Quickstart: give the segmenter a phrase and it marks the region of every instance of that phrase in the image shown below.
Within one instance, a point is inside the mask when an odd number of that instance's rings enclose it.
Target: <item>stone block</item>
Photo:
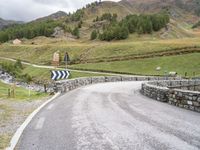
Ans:
[[[192,101],[187,101],[187,102],[188,105],[192,105],[193,104]]]
[[[91,81],[92,79],[92,84],[98,83],[102,83],[105,82],[105,77],[92,77]]]
[[[195,107],[193,106],[189,106],[190,111],[191,110],[195,110]]]
[[[117,77],[113,76],[114,77],[111,76],[107,76],[109,77],[105,77],[105,82],[117,82],[122,81],[122,77],[115,76]]]
[[[122,77],[122,81],[136,81],[136,77],[128,76],[122,76],[121,79]]]
[[[184,106],[185,105],[179,104],[178,105],[179,107],[183,108]]]
[[[195,111],[200,112],[200,107],[195,107]]]
[[[198,102],[200,102],[200,95],[197,99]]]
[[[194,106],[199,107],[200,105],[200,103],[198,102],[193,102],[193,104]]]

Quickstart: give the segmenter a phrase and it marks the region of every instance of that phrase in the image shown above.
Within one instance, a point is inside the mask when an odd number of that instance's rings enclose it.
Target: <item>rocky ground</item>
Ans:
[[[7,84],[11,84],[15,83],[18,87],[24,87],[22,88],[33,90],[33,91],[44,92],[44,86],[42,85],[35,84],[33,83],[30,85],[24,82],[20,82],[15,80],[15,78],[8,73],[0,69],[0,81],[2,81],[2,82]],[[52,87],[47,87],[47,91],[50,92],[52,92]]]
[[[19,101],[3,99],[0,99],[0,150],[6,149],[4,148],[8,146],[10,140],[17,129],[24,121],[29,114],[38,107],[49,98],[44,98],[40,100],[23,101]]]

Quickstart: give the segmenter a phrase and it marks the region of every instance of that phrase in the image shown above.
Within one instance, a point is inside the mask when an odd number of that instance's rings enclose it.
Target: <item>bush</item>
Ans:
[[[95,30],[93,30],[91,34],[91,35],[90,39],[93,40],[97,38],[97,31]]]
[[[14,65],[15,68],[23,69],[23,66],[20,59],[17,59],[16,63]]]
[[[1,68],[6,72],[7,72],[13,76],[14,77],[24,82],[28,83],[32,81],[32,77],[28,74],[22,74],[23,69],[24,69],[22,65],[20,60],[16,60],[18,61],[14,64],[10,63],[5,62],[7,63],[4,63],[0,64]]]
[[[72,14],[70,19],[72,20],[70,21],[81,21],[81,17],[82,18],[84,14],[84,10],[82,9],[77,10],[74,14]]]
[[[80,38],[79,28],[77,27],[76,26],[72,32],[72,35],[77,36],[75,37]]]
[[[32,78],[29,74],[23,74],[25,75],[21,75],[21,78],[23,82],[29,83],[34,80]]]
[[[14,65],[11,63],[2,63],[1,65],[3,70],[9,73],[13,76],[15,77],[19,77],[22,71],[23,70],[18,67],[15,67],[15,63]]]

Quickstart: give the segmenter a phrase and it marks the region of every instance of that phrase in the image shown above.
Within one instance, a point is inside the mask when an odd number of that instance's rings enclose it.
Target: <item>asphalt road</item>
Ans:
[[[74,90],[58,98],[44,108],[31,122],[25,130],[18,144],[17,149],[22,150],[169,150],[195,150],[200,149],[200,114],[173,106],[144,97],[139,92],[141,82],[120,82],[118,83],[108,83],[92,85]]]

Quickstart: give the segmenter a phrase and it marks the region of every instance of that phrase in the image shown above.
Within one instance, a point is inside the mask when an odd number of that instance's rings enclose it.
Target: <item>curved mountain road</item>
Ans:
[[[150,99],[141,95],[139,91],[141,86],[141,82],[135,82],[103,83],[79,88],[61,96],[49,104],[42,110],[41,110],[26,128],[16,148],[20,150],[102,150],[165,150],[169,149],[178,150],[195,150],[200,149],[200,114],[198,113],[186,110]]]

